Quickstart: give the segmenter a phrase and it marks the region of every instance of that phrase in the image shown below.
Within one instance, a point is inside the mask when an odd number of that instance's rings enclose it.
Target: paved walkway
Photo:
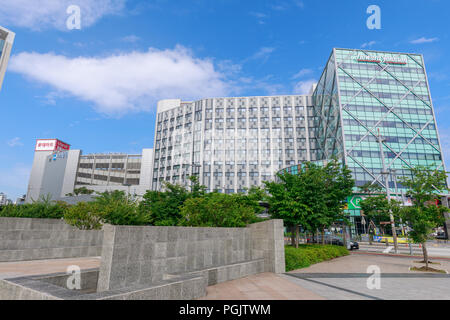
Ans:
[[[317,264],[310,267],[290,272],[283,277],[288,277],[296,284],[328,299],[339,300],[397,300],[401,299],[414,300],[423,299],[427,300],[450,299],[450,274],[408,271],[410,266],[424,266],[415,262],[421,259],[417,257],[397,257],[363,254],[352,254],[352,255]],[[373,273],[368,273],[368,266],[378,267],[380,271],[380,287],[369,289],[368,284],[374,284]],[[440,264],[429,265],[437,269],[450,270],[450,260],[434,260]]]
[[[24,261],[16,262],[0,262],[0,279],[1,279],[31,275],[46,274],[62,272],[66,272],[68,266],[75,265],[79,266],[82,269],[96,268],[100,266],[100,257],[92,257],[88,258],[59,259],[45,260]]]
[[[230,281],[207,287],[207,296],[200,299],[201,300],[323,300],[323,297],[310,291],[295,283],[290,279],[273,273],[262,273],[244,278]]]

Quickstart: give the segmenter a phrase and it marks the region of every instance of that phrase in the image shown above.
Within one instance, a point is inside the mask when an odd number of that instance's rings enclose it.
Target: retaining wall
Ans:
[[[2,262],[64,258],[84,257],[101,256],[103,237],[103,231],[99,230],[81,230],[66,224],[63,220],[49,219],[15,218],[10,218],[0,217],[0,262]]]
[[[282,220],[270,220],[250,225],[246,228],[215,228],[169,227],[104,226],[104,236],[102,256],[99,278],[98,291],[104,291],[144,284],[152,283],[167,279],[174,275],[179,275],[196,272],[207,272],[211,277],[208,285],[262,272],[273,272],[280,273],[285,272],[283,226]]]

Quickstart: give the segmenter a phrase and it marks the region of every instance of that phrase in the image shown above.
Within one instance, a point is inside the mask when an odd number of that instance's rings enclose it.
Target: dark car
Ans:
[[[341,238],[336,236],[326,236],[325,239],[324,243],[326,244],[339,245],[343,246],[343,242]],[[322,237],[323,236],[319,235],[314,238],[316,239],[311,238],[307,238],[307,243],[314,243],[321,244],[322,242]]]
[[[359,249],[359,245],[358,242],[354,241],[350,241],[350,250],[357,250]]]

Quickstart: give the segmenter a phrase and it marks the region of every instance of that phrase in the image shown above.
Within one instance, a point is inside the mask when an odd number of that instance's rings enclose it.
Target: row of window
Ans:
[[[271,108],[264,106],[260,107],[238,107],[237,111],[241,113],[245,113],[248,111],[251,113],[257,113],[259,108],[260,113],[265,113],[269,112],[269,108],[273,112],[277,112],[281,111],[281,106],[272,106]],[[214,109],[216,114],[221,114],[225,112],[225,109],[229,113],[234,113],[236,110],[235,108],[230,108],[216,107],[215,109],[211,108],[204,109],[207,115],[213,113]],[[282,108],[285,113],[291,113],[294,109],[297,114],[304,114],[304,106],[296,106],[294,107],[290,106],[286,106]],[[169,118],[164,112],[164,117],[163,114],[159,114],[158,119],[158,124],[166,124],[170,121],[172,124],[175,120],[175,116],[173,115]],[[190,121],[192,117],[192,112],[189,112],[183,115],[178,115],[176,118],[177,122],[181,122],[183,118],[186,120]],[[196,112],[195,115],[196,120],[201,120],[201,112]]]
[[[383,105],[376,106],[374,105],[366,105],[348,104],[346,108],[347,108],[351,111],[368,112],[372,112],[376,113],[381,112],[387,112],[388,108]],[[409,114],[428,115],[432,115],[432,111],[431,108],[425,108],[427,109],[421,108],[422,109],[417,108],[402,106],[396,106],[393,110],[394,112],[404,114]]]
[[[378,122],[380,121],[374,120],[359,120],[362,124],[368,127],[374,127],[379,122],[378,127],[393,128],[402,128],[406,129],[410,127],[409,126],[415,129],[420,130],[424,127],[426,123],[420,122],[410,122],[407,124],[403,122],[399,121],[384,121]],[[360,124],[357,120],[351,119],[343,119],[343,121],[344,125],[355,126],[360,126]],[[428,124],[427,128],[426,129],[430,130],[434,130],[436,125],[432,124]]]
[[[386,85],[395,86],[403,86],[402,83],[411,89],[414,88],[427,88],[426,82],[421,80],[417,81],[405,80],[400,80],[401,82],[393,78],[388,79],[380,78],[375,79],[368,77],[352,76],[353,80],[349,75],[344,75],[339,76],[339,81],[345,82],[352,83],[356,80],[358,82],[364,85],[370,82],[372,84]]]
[[[428,95],[417,95],[417,96],[411,93],[410,93],[405,97],[404,98],[404,94],[395,93],[381,92],[377,92],[371,91],[371,93],[370,93],[364,89],[360,91],[354,90],[341,90],[341,95],[353,97],[357,95],[359,97],[373,97],[372,94],[376,96],[379,99],[393,99],[414,100],[418,100],[419,98],[426,102],[430,101]]]
[[[437,160],[437,161],[441,160],[441,155],[439,154],[432,154],[428,153],[428,154],[421,153],[403,152],[400,157],[407,159],[413,160],[428,160],[432,161]],[[364,151],[354,150],[349,154],[353,157],[373,158],[378,159],[380,158],[380,153],[376,151]],[[387,158],[391,158],[392,159],[398,156],[393,152],[386,152],[386,154]]]

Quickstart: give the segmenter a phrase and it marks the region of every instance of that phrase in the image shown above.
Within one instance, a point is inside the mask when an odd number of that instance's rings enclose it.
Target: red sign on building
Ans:
[[[70,149],[70,145],[63,142],[57,139],[37,139],[36,144],[35,151],[67,151]]]

